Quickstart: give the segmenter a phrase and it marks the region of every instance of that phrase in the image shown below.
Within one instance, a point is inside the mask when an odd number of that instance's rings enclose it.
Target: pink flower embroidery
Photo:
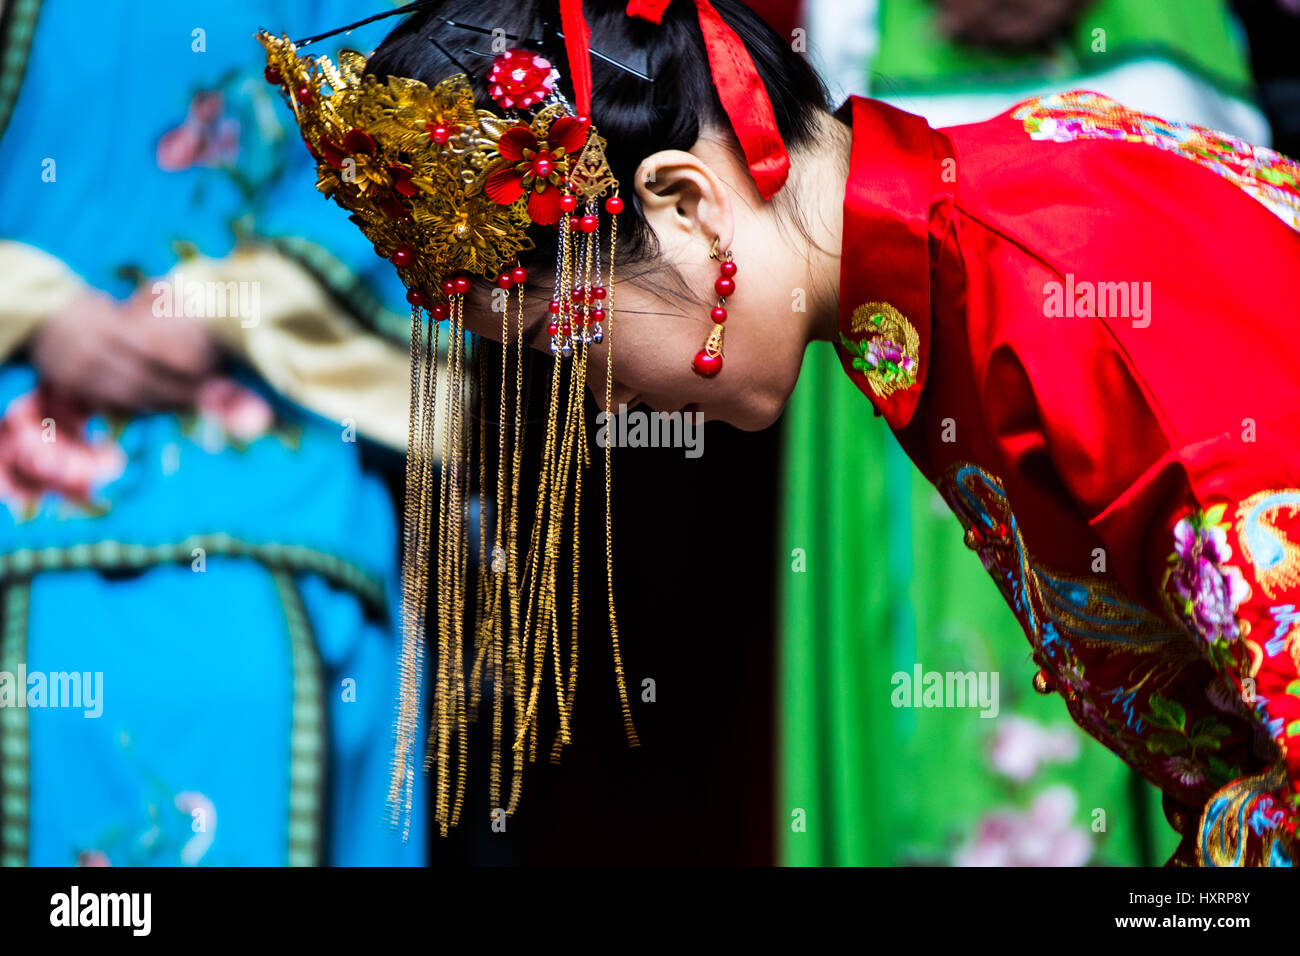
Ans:
[[[1163,768],[1168,774],[1182,785],[1188,787],[1198,786],[1205,781],[1205,773],[1200,763],[1188,756],[1169,756],[1164,762]]]
[[[1209,703],[1217,710],[1224,713],[1235,715],[1250,714],[1249,708],[1243,707],[1242,693],[1238,690],[1229,686],[1226,680],[1217,678],[1209,680],[1205,688],[1205,695]]]
[[[212,91],[201,91],[193,97],[186,120],[161,136],[156,153],[157,166],[166,171],[180,171],[195,166],[215,167],[233,163],[239,148],[239,125],[236,119],[223,116],[223,99],[220,93]]]
[[[261,437],[271,429],[274,421],[274,413],[269,404],[256,392],[229,378],[213,378],[204,383],[199,390],[196,401],[197,409],[200,415],[214,420],[225,434],[238,442],[247,443]]]
[[[108,440],[89,441],[84,437],[89,418],[88,412],[74,403],[58,396],[45,385],[12,400],[0,422],[0,498],[17,510],[33,512],[46,494],[54,494],[81,505],[89,505],[93,490],[121,476],[126,466],[126,456],[117,444]]]
[[[1218,505],[1203,514],[1198,512],[1179,521],[1174,529],[1175,549],[1169,558],[1173,590],[1182,603],[1181,609],[1197,632],[1208,642],[1212,643],[1221,638],[1230,642],[1239,637],[1236,610],[1250,595],[1250,587],[1238,569],[1227,564],[1233,553],[1226,536],[1227,525],[1222,519],[1226,506]]]

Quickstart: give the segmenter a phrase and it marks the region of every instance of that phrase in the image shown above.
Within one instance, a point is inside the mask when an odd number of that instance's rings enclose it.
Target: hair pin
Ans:
[[[460,29],[486,36],[499,37],[539,48],[545,47],[545,40],[492,30],[474,25],[439,17],[443,23],[453,28]],[[654,78],[605,54],[594,48],[588,48],[591,55],[645,82],[654,83]],[[466,48],[464,52],[485,57],[495,57],[496,54]],[[544,32],[551,32],[560,40],[564,40],[564,34],[559,31],[551,30],[548,24],[544,24]],[[448,57],[454,62],[454,58]]]
[[[342,27],[304,39],[293,41],[296,48],[301,48],[317,41],[350,31],[373,22],[393,16],[414,12],[437,1],[435,0],[413,0],[413,1],[395,9],[371,16]]]
[[[337,29],[295,41],[295,47],[302,48],[315,42],[332,37],[392,16],[412,13],[435,2],[435,0],[415,0],[398,8],[368,17]],[[440,21],[451,27],[488,36],[499,37],[539,47],[543,46],[542,40],[492,30],[438,16]],[[653,77],[591,47],[591,55],[645,82],[654,83]],[[454,64],[466,73],[470,72],[431,35],[428,39]],[[495,56],[493,54],[470,50],[464,51],[481,56]],[[564,34],[559,31],[553,31],[559,39],[564,40]]]

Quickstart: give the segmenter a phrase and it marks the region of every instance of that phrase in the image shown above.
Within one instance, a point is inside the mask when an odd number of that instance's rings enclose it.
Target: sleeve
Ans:
[[[6,360],[25,345],[46,317],[66,307],[88,290],[80,277],[57,258],[24,243],[0,239],[0,326],[0,361]]]
[[[1179,513],[1172,531],[1172,545],[1161,580],[1162,593],[1195,637],[1203,641],[1203,649],[1228,686],[1253,713],[1258,729],[1257,738],[1271,759],[1264,773],[1234,781],[1214,794],[1202,817],[1198,837],[1198,859],[1208,863],[1273,865],[1294,860],[1300,768],[1300,683],[1295,608],[1300,590],[1280,577],[1295,573],[1267,566],[1273,555],[1284,551],[1290,542],[1274,522],[1281,508],[1293,511],[1300,502],[1300,490],[1268,489],[1242,497],[1207,496]]]
[[[1230,865],[1296,862],[1297,791],[1300,781],[1300,441],[1300,342],[1294,334],[1300,290],[1300,234],[1256,194],[1205,163],[1139,142],[1025,140],[1018,123],[995,123],[955,131],[961,174],[962,292],[988,428],[1006,466],[1009,497],[1084,520],[1107,555],[1107,574],[1134,599],[1188,635],[1188,663],[1163,662],[1182,673],[1164,697],[1124,684],[1125,705],[1170,736],[1146,732],[1140,744],[1165,777],[1185,782],[1179,792],[1204,802],[1195,836],[1198,862]],[[1171,735],[1181,735],[1186,747],[1175,754]]]
[[[1299,403],[1291,400],[1295,386],[1262,375],[1220,387],[1221,420],[1201,431],[1185,410],[1190,400],[1156,374],[1141,376],[1120,348],[1081,344],[1096,374],[1058,374],[1034,383],[1042,444],[1054,476],[1105,547],[1112,571],[1126,591],[1182,628],[1213,672],[1209,684],[1182,686],[1183,704],[1150,694],[1138,701],[1154,727],[1144,742],[1153,758],[1167,762],[1180,753],[1212,784],[1193,835],[1201,865],[1291,865],[1296,859],[1297,794],[1300,790],[1300,488]],[[1211,717],[1215,711],[1238,715],[1253,732],[1227,752],[1228,730]]]
[[[159,282],[174,289],[178,299],[191,287],[227,290],[222,302],[238,301],[238,307],[203,309],[218,344],[254,369],[269,385],[288,398],[322,416],[341,423],[351,421],[361,433],[392,448],[406,450],[409,388],[409,357],[405,350],[361,325],[306,268],[269,246],[248,246],[220,259],[197,258],[183,262]]]
[[[1240,429],[1173,450],[1092,522],[1110,549],[1144,556],[1131,586],[1153,594],[1171,617],[1182,625],[1222,682],[1223,701],[1239,702],[1254,722],[1256,753],[1264,758],[1264,771],[1231,780],[1208,799],[1195,835],[1197,860],[1205,865],[1286,865],[1294,861],[1300,770],[1300,576],[1300,484],[1293,465],[1296,418],[1286,415],[1271,423],[1245,422]]]

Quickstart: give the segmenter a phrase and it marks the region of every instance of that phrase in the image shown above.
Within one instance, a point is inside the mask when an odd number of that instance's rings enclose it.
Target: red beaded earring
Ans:
[[[723,335],[727,312],[725,306],[726,298],[735,292],[734,277],[737,271],[731,251],[719,252],[719,240],[714,238],[709,257],[720,262],[720,274],[713,285],[718,297],[718,304],[709,312],[714,324],[704,346],[695,356],[692,363],[693,370],[702,377],[714,377],[721,371],[723,363]]]

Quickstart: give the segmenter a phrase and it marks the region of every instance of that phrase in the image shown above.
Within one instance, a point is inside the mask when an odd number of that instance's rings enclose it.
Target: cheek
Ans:
[[[518,332],[517,325],[520,320],[520,308],[515,292],[505,293],[500,289],[476,287],[467,304],[464,321],[466,329],[476,335],[500,343],[504,335],[513,343]],[[543,334],[549,297],[530,288],[525,294],[522,311],[522,321],[525,331],[536,325],[539,333],[527,344],[549,352],[549,339]]]
[[[714,378],[702,378],[693,372],[692,361],[705,342],[713,325],[703,307],[700,316],[627,311],[616,314],[613,331],[614,405],[637,396],[655,410],[673,411],[695,404],[711,420],[720,420],[749,431],[769,426],[779,415],[798,374],[798,348],[794,349],[795,362],[791,363],[788,347],[774,340],[787,330],[772,321],[737,313],[728,319],[722,371]],[[588,377],[596,402],[604,404],[605,345],[593,351]]]
[[[658,303],[633,306],[630,302],[627,308],[615,312],[604,343],[592,351],[593,368],[599,367],[602,384],[606,358],[612,344],[615,392],[639,395],[652,404],[657,402],[671,410],[699,399],[700,380],[690,370],[690,361],[708,334],[708,322],[668,311],[666,306]]]
[[[611,400],[614,407],[639,399],[655,410],[673,411],[695,404],[711,420],[724,421],[744,430],[762,429],[776,420],[797,376],[799,351],[778,340],[793,326],[772,318],[733,311],[728,319],[722,372],[716,378],[704,379],[694,373],[691,360],[703,346],[712,327],[707,306],[684,305],[679,309],[637,290],[622,295],[603,344],[591,348],[587,374],[589,390],[599,407],[605,406],[605,369],[612,343],[614,376]],[[466,324],[470,331],[500,342],[502,313],[492,311],[486,294],[466,311]],[[530,345],[549,356],[549,339],[544,329],[547,298],[530,296],[525,304],[524,326],[543,318]],[[509,313],[512,337],[516,308],[512,299]]]
[[[773,424],[778,418],[797,382],[802,362],[804,344],[798,326],[779,312],[732,311],[727,321],[723,352],[724,360],[722,371],[709,384],[714,386],[712,394],[701,400],[708,417],[722,419],[743,430],[758,430]]]

